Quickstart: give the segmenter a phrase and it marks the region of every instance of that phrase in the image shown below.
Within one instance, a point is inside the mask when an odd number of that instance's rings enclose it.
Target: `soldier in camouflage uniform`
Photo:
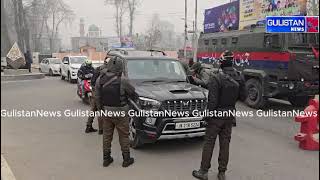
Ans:
[[[106,111],[117,112],[126,112],[124,116],[103,117],[103,166],[106,167],[110,165],[113,161],[113,159],[111,156],[111,144],[112,142],[114,129],[116,128],[118,132],[121,149],[123,157],[123,162],[122,166],[127,167],[134,163],[134,159],[130,155],[129,128],[129,118],[127,114],[129,109],[128,100],[130,98],[135,99],[136,97],[134,88],[127,80],[122,77],[123,68],[123,64],[122,60],[116,58],[112,58],[109,62],[107,68],[101,71],[101,74],[98,79],[96,83],[96,102],[98,109],[102,109]]]

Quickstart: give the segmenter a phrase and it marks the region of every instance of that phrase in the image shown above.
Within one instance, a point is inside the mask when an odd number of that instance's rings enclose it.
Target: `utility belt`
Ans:
[[[102,106],[104,107],[104,110],[111,111],[123,111],[128,112],[129,110],[129,106],[130,105],[126,104],[125,105],[117,107],[106,106]]]

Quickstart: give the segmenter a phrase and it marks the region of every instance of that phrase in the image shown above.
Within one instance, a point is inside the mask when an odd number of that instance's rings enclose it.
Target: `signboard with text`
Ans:
[[[204,29],[204,33],[223,32],[227,30],[238,30],[239,26],[239,1],[233,1],[235,2],[228,3],[214,8],[208,9],[205,10]]]
[[[318,33],[319,31],[319,17],[315,16],[268,16],[266,19],[266,32],[271,33]]]
[[[295,16],[299,15],[302,16],[306,15],[306,8],[307,0],[289,0],[291,1],[285,0],[240,0],[240,5],[239,3],[240,10],[240,14],[239,19],[240,17],[239,29],[242,29],[247,26],[255,23],[264,19],[268,16]]]

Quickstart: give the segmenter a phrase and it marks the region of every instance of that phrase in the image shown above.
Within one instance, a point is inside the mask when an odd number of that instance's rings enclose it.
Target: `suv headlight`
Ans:
[[[161,104],[161,102],[156,100],[142,97],[139,97],[139,105],[140,105],[142,109],[153,110],[158,110],[160,108]]]

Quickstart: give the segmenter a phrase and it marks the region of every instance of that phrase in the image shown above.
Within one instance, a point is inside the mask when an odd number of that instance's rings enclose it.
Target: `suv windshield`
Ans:
[[[87,60],[87,57],[70,57],[70,62],[73,64],[82,64],[86,61],[84,60]]]
[[[163,80],[168,81],[186,81],[186,75],[184,69],[182,65],[179,61],[171,60],[166,60],[161,59],[157,60],[128,60],[127,66],[128,70],[128,75],[129,79],[136,80],[155,81],[159,81]]]
[[[291,33],[293,34],[288,34],[289,38],[289,47],[293,47],[308,46],[308,48],[310,44],[313,45],[318,45],[319,43],[319,38],[317,33],[312,33],[308,34],[304,33]]]
[[[49,59],[50,64],[60,64],[61,63],[60,59]]]

